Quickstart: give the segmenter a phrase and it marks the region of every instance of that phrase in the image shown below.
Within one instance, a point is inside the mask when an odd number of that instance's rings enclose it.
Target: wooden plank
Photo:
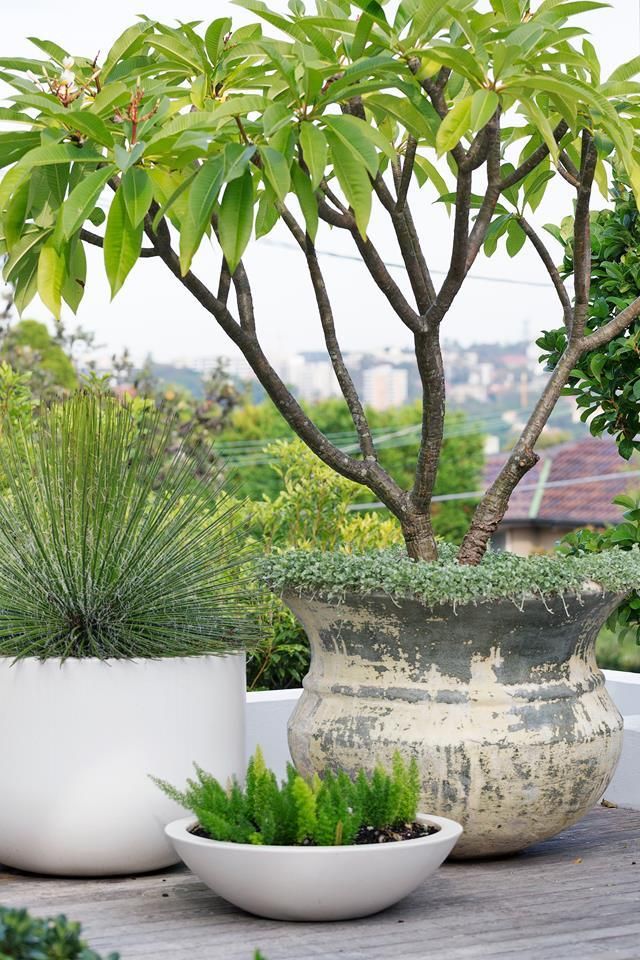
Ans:
[[[410,897],[392,909],[369,919],[331,924],[282,923],[250,917],[216,897],[182,867],[148,876],[92,880],[41,878],[0,869],[0,904],[28,907],[41,916],[62,912],[82,922],[93,947],[102,953],[119,950],[125,960],[250,960],[257,946],[269,960],[302,960],[319,957],[329,960],[582,960],[640,960],[640,812],[600,807],[563,834],[514,857],[493,861],[449,863]]]

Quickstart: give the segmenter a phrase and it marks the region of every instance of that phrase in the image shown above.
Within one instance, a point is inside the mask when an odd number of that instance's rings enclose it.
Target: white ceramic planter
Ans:
[[[420,814],[417,821],[439,827],[438,833],[423,838],[382,844],[332,847],[266,846],[220,842],[197,837],[188,831],[195,821],[190,817],[170,823],[165,830],[182,860],[214,892],[233,904],[255,915],[286,921],[335,921],[367,916],[389,907],[410,893],[436,870],[452,850],[463,828],[452,820]]]
[[[149,773],[181,786],[192,772],[195,759],[220,780],[244,774],[244,655],[129,661],[117,660],[17,661],[0,658],[0,864],[44,874],[92,876],[134,873],[162,868],[179,861],[164,833],[164,826],[183,811],[150,781]]]

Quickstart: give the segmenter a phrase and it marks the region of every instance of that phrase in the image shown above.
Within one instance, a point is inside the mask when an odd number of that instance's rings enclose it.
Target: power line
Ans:
[[[563,480],[545,482],[541,486],[543,490],[568,487],[603,481],[633,477],[640,477],[640,470],[633,471],[621,471],[614,473],[594,475]],[[436,495],[431,499],[435,502],[443,502],[468,499],[477,499],[485,495],[486,489],[448,494]],[[383,503],[377,502],[364,504],[353,504],[348,509],[352,511],[358,511],[385,508]],[[540,484],[530,484],[518,485],[516,491],[534,491],[539,489]]]
[[[534,287],[548,289],[548,284],[541,281],[532,281],[503,277],[495,277],[479,274],[469,273],[467,279],[472,280],[510,285]],[[361,258],[356,255],[326,250],[315,250],[319,256],[362,263]],[[266,245],[293,250],[299,250],[296,244],[271,239],[264,241]],[[391,261],[383,261],[388,268],[405,271],[407,267],[402,263]],[[447,271],[432,269],[431,274],[446,276]]]

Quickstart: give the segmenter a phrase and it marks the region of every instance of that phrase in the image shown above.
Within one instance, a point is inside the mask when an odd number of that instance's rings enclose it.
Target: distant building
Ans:
[[[365,368],[363,375],[363,401],[365,405],[377,410],[383,410],[404,405],[408,398],[408,371],[403,367],[394,367],[387,363]]]
[[[611,502],[614,497],[640,487],[640,476],[629,476],[630,465],[621,458],[612,439],[590,437],[582,440],[564,443],[541,451],[539,462],[524,478],[514,492],[505,516],[492,540],[494,546],[521,555],[550,551],[565,534],[584,526],[603,527],[620,519],[622,509]],[[490,486],[509,454],[501,453],[488,458],[485,469],[485,485]],[[591,479],[612,475],[611,479]]]

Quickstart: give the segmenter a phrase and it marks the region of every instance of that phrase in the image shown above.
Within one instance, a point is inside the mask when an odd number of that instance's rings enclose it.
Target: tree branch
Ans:
[[[412,502],[420,512],[429,512],[444,435],[445,407],[445,375],[439,335],[439,324],[434,324],[424,333],[416,334],[414,339],[416,359],[421,380],[422,390],[422,425],[420,446],[411,496]]]
[[[396,207],[397,213],[402,213],[405,206],[413,172],[417,147],[417,140],[412,136],[408,136],[405,152],[405,156],[398,188]]]
[[[587,316],[589,301],[591,274],[590,204],[592,187],[597,160],[597,153],[591,133],[585,129],[582,134],[581,169],[575,212],[573,237],[574,284],[575,292],[571,338],[576,339],[582,336]]]
[[[87,230],[82,228],[80,232],[80,239],[91,245],[101,248],[104,248],[104,238]],[[158,251],[153,247],[142,247],[140,251],[140,257],[145,258],[160,256],[159,255]]]
[[[517,443],[497,477],[477,507],[468,531],[463,540],[458,557],[460,564],[478,564],[484,554],[490,538],[506,513],[511,495],[522,478],[540,459],[533,449],[555,406],[580,354],[580,350],[575,346],[568,346],[545,387]]]
[[[549,275],[558,296],[563,310],[563,319],[567,331],[571,331],[573,323],[573,311],[569,294],[561,278],[558,270],[547,248],[540,237],[524,217],[518,216],[518,221],[524,232],[541,259]]]
[[[501,192],[518,183],[541,163],[549,154],[549,148],[546,143],[543,143],[526,158],[511,174],[507,176],[501,181],[500,188]],[[554,131],[554,139],[559,144],[568,130],[568,124],[563,119],[556,127]]]
[[[283,221],[304,253],[311,282],[313,287],[319,315],[330,360],[356,430],[361,451],[365,460],[378,460],[371,432],[367,418],[354,384],[345,363],[336,334],[332,307],[329,298],[323,274],[319,265],[314,245],[309,236],[304,232],[291,213],[284,205],[280,205],[279,210]]]

